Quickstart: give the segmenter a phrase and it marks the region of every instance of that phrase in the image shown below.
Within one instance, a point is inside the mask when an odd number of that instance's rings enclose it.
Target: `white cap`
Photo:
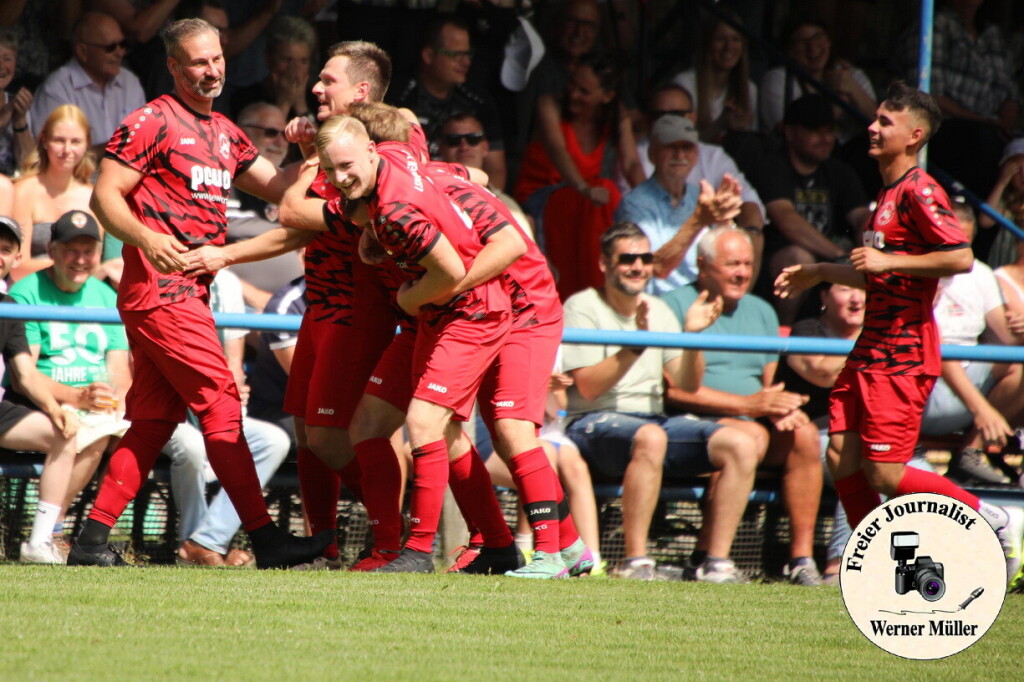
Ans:
[[[1015,156],[1024,155],[1024,138],[1016,138],[1009,142],[1004,149],[999,165],[1002,166],[1006,161]]]
[[[526,86],[530,76],[545,53],[545,47],[540,36],[528,20],[523,17],[518,17],[519,25],[510,35],[504,49],[504,56],[500,76],[502,84],[508,89],[515,92],[522,91]]]

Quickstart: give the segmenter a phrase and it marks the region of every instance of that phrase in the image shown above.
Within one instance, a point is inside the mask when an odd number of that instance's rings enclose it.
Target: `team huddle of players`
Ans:
[[[269,169],[240,130],[209,107],[223,85],[223,61],[215,29],[200,20],[182,20],[164,32],[176,89],[129,116],[109,143],[93,203],[104,224],[125,242],[126,269],[119,301],[133,351],[144,369],[126,400],[132,427],[118,451],[68,563],[117,566],[122,560],[106,543],[109,531],[152,464],[153,450],[187,406],[200,418],[212,463],[240,514],[261,568],[338,559],[333,533],[340,480],[365,504],[373,534],[373,550],[352,568],[359,571],[428,572],[444,494],[448,484],[482,547],[457,565],[460,571],[552,579],[589,573],[594,560],[573,526],[563,491],[537,437],[562,328],[562,310],[546,260],[503,205],[465,167],[430,162],[424,135],[411,113],[380,104],[390,78],[390,59],[372,43],[352,42],[335,45],[313,91],[319,101],[319,131],[307,118],[290,121],[285,134],[302,149],[305,161],[285,169]],[[281,538],[271,531],[239,435],[236,392],[211,351],[212,317],[202,312],[212,275],[228,262],[265,258],[304,245],[308,304],[299,335],[284,406],[299,423],[300,480],[313,538]],[[526,566],[500,510],[485,467],[460,427],[477,400],[501,457],[508,463],[535,536],[535,552]],[[281,226],[255,239],[224,248],[224,197],[231,184],[281,205]],[[402,475],[391,437],[404,426],[413,453],[410,529],[403,543]]]

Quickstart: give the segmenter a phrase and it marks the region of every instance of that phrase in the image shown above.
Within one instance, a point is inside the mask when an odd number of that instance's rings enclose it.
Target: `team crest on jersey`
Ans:
[[[218,138],[219,150],[219,154],[226,159],[230,157],[230,153],[231,149],[230,142],[227,136],[223,133],[221,133]]]
[[[895,214],[895,203],[891,200],[882,205],[878,213],[878,225],[886,225],[892,220]]]

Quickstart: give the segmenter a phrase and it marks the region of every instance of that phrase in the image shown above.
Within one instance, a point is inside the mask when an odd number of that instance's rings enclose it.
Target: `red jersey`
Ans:
[[[358,256],[358,245],[360,229],[345,218],[344,214],[336,214],[334,218],[335,225],[326,232],[318,232],[314,238],[306,247],[304,259],[306,287],[307,309],[315,320],[351,325],[357,287],[363,292],[369,287],[381,288],[381,283],[373,267],[362,262]],[[328,202],[341,197],[340,191],[328,182],[324,172],[320,170],[306,195],[320,198]]]
[[[865,273],[867,294],[864,327],[846,364],[856,371],[896,375],[917,375],[940,376],[941,370],[938,330],[933,317],[933,306],[939,279],[894,273],[878,275]],[[890,254],[919,255],[934,251],[969,248],[946,193],[933,178],[915,166],[896,182],[880,191],[870,227],[864,234],[864,244]]]
[[[468,180],[468,172],[461,165],[432,162],[425,166],[426,171],[453,203],[469,216],[481,242],[485,243],[492,234],[508,226],[518,231],[527,246],[527,251],[507,268],[504,274],[512,305],[513,329],[562,320],[562,308],[552,275],[546,259],[536,244],[523,230],[503,202],[485,188]]]
[[[208,244],[218,246],[225,242],[227,222],[226,207],[233,178],[247,170],[260,154],[237,125],[219,113],[205,115],[189,109],[176,96],[168,94],[155,99],[127,116],[108,142],[105,155],[143,174],[141,180],[125,197],[132,214],[154,232],[171,235],[191,249]],[[157,272],[137,247],[125,244],[123,250],[124,270],[118,290],[118,307],[123,310],[147,310],[192,297],[207,299],[211,276],[187,277],[177,273],[163,274]]]
[[[431,250],[443,234],[453,246],[468,271],[482,246],[469,217],[455,207],[427,176],[421,175],[420,164],[406,144],[386,142],[376,146],[380,158],[375,190],[367,199],[367,206],[375,236],[380,244],[405,274],[405,280],[419,279],[427,271],[419,263]],[[493,279],[459,295],[442,308],[471,319],[482,316],[491,311],[510,311],[509,295],[501,278]]]

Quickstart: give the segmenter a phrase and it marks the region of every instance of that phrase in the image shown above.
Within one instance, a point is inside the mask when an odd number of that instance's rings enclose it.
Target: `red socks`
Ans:
[[[865,516],[881,503],[881,499],[878,493],[872,489],[863,470],[858,470],[856,473],[835,481],[835,488],[843,507],[846,512],[849,525],[851,529],[855,528]]]
[[[491,548],[508,547],[514,540],[493,490],[493,486],[486,468],[475,447],[471,446],[470,450],[449,463],[449,476],[448,483],[461,512],[471,528],[476,528],[484,546]],[[474,538],[470,537],[471,547]]]
[[[144,479],[148,476],[161,450],[178,425],[170,422],[147,420],[135,420],[110,458],[108,469],[88,518],[112,528],[128,504],[137,496]]]
[[[935,473],[907,466],[904,474],[897,487],[896,495],[902,495],[921,492],[937,493],[948,496],[959,501],[975,510],[979,509],[979,499],[961,488],[946,478]]]
[[[410,534],[405,547],[417,551],[429,553],[433,551],[433,545],[442,509],[445,488],[448,482],[448,457],[446,442],[442,439],[413,450],[413,494],[410,506],[411,520]]]
[[[559,543],[560,549],[565,549],[571,546],[580,538],[569,510],[569,505],[560,482],[556,473],[552,470],[557,488],[558,500],[559,522]]]
[[[240,427],[238,431],[226,431],[204,435],[207,457],[223,488],[231,500],[241,521],[243,529],[248,532],[261,527],[271,522],[250,450]]]
[[[324,530],[337,530],[337,509],[342,481],[338,473],[329,468],[309,447],[299,447],[297,453],[297,464],[301,499],[305,515],[313,535]],[[336,540],[324,550],[324,556],[333,560],[340,555]]]
[[[401,549],[402,518],[399,502],[401,494],[402,476],[397,454],[388,438],[372,438],[355,445],[356,458],[362,471],[361,482],[363,493],[362,501],[367,511],[369,523],[374,536],[374,548],[380,550],[397,551]],[[346,484],[350,486],[346,468],[342,473]]]
[[[535,549],[551,554],[557,553],[561,549],[560,544],[558,499],[560,494],[560,487],[555,474],[542,448],[537,447],[511,457],[510,470],[514,480],[529,523],[534,532],[534,543]]]

